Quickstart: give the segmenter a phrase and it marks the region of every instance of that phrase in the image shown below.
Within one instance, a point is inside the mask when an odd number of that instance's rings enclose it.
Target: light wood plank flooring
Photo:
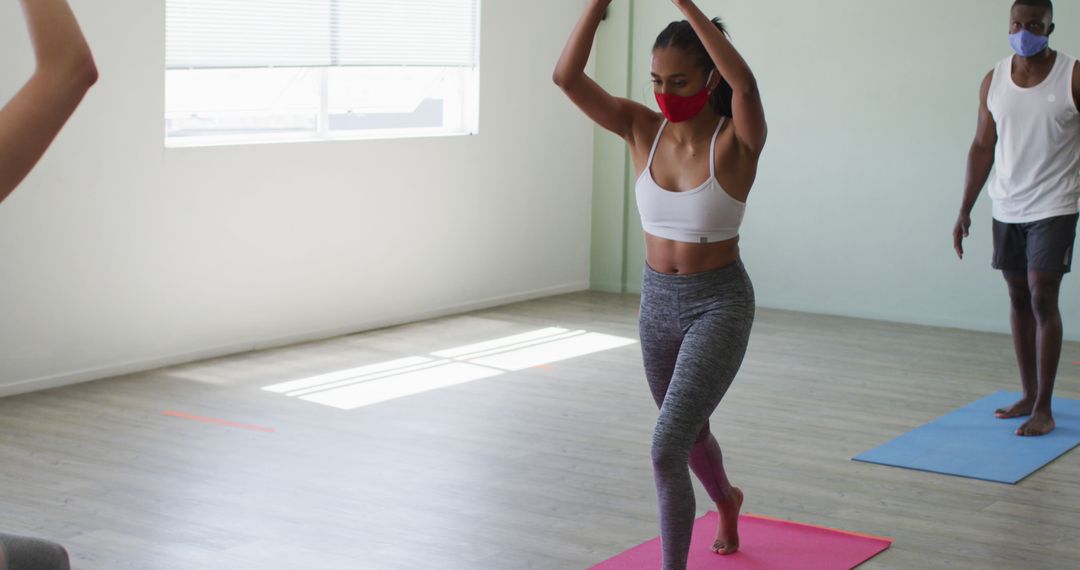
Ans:
[[[261,390],[264,386],[555,326],[635,338],[637,297],[579,293],[297,346],[225,358],[0,400],[0,531],[46,536],[68,546],[75,570],[154,569],[582,569],[657,535],[655,501],[649,458],[650,434],[656,411],[645,386],[637,344],[348,411]],[[1018,388],[1010,341],[1004,336],[760,309],[744,370],[712,419],[732,480],[746,491],[748,511],[897,539],[893,548],[863,567],[867,569],[998,568],[1080,569],[1080,450],[1068,454],[1015,487],[858,463],[849,458],[995,390]],[[1065,347],[1057,395],[1080,399],[1080,343]],[[265,433],[165,416],[168,410],[274,428]],[[701,486],[697,486],[699,513],[710,506]]]

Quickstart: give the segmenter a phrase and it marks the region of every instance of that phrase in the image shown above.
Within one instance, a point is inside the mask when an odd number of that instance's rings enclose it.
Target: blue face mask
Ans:
[[[1047,49],[1049,42],[1049,37],[1037,35],[1027,30],[1020,30],[1022,31],[1009,35],[1010,43],[1014,51],[1022,57],[1031,57],[1036,55]]]

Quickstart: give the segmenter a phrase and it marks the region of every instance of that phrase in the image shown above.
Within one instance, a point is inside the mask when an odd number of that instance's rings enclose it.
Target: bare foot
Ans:
[[[1034,406],[1034,402],[1026,399],[1022,399],[1011,406],[1006,408],[1000,408],[995,411],[995,417],[1002,419],[1006,419],[1027,416],[1031,415]]]
[[[744,500],[744,493],[738,487],[731,487],[727,499],[717,503],[719,521],[717,535],[711,550],[716,554],[725,555],[733,554],[738,551],[739,546],[738,527],[738,519],[740,510]]]
[[[1042,436],[1048,434],[1056,428],[1055,423],[1051,414],[1044,412],[1037,412],[1028,420],[1016,431],[1016,435],[1025,436]]]

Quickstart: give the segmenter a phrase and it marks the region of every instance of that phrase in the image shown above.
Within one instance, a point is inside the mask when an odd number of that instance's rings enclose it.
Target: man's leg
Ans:
[[[1018,364],[1023,392],[1022,399],[1009,407],[998,409],[994,414],[1000,418],[1011,418],[1030,415],[1037,399],[1038,388],[1037,359],[1037,322],[1033,310],[1032,293],[1029,287],[1028,276],[1024,273],[1005,271],[1003,273],[1009,289],[1010,301],[1010,318],[1013,342]]]
[[[1031,272],[1029,276],[1029,287],[1032,293],[1032,307],[1036,322],[1038,385],[1031,418],[1018,429],[1017,435],[1036,436],[1047,434],[1055,428],[1052,413],[1052,399],[1055,380],[1062,348],[1063,327],[1058,302],[1063,273]]]

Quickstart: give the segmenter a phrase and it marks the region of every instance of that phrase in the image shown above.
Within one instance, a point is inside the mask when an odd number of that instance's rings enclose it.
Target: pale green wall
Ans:
[[[594,145],[594,188],[592,206],[591,269],[590,281],[592,289],[610,292],[624,292],[626,279],[624,247],[626,243],[630,203],[626,190],[631,171],[625,142],[596,126]],[[594,49],[595,79],[611,93],[623,97],[628,96],[630,81],[629,55],[632,49],[631,29],[633,16],[634,0],[615,2],[609,9],[608,16],[598,32]]]
[[[980,197],[964,263],[958,262],[951,248],[951,230],[959,204],[967,152],[974,133],[979,83],[996,61],[1010,53],[1006,38],[1010,0],[910,0],[898,3],[873,0],[702,0],[699,4],[708,14],[721,16],[759,79],[771,132],[742,233],[743,256],[754,281],[760,306],[984,330],[1007,331],[1007,295],[1002,279],[989,266],[991,250],[989,200]],[[649,95],[650,48],[657,32],[668,22],[681,17],[670,2],[637,2],[632,19],[630,93],[640,101]],[[593,243],[593,284],[605,290],[610,273],[597,274],[598,265],[625,264],[625,289],[637,291],[645,251],[634,203],[630,199],[626,244]],[[1080,6],[1059,1],[1052,47],[1080,56]],[[1080,341],[1080,275],[1067,277],[1061,301],[1067,337]],[[626,166],[606,145],[622,142],[605,133],[597,141],[596,179],[608,185]],[[632,198],[632,186],[626,185],[622,195]],[[597,196],[612,192],[598,184]],[[610,42],[603,49],[628,49]],[[616,202],[610,197],[596,208]]]

